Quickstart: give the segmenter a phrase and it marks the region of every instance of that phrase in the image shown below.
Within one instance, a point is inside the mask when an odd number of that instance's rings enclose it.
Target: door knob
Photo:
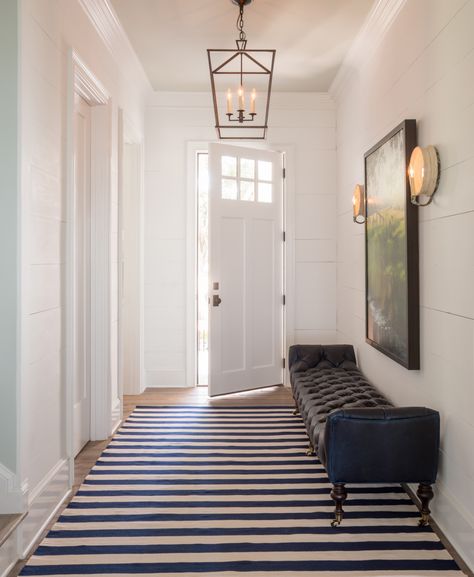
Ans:
[[[213,295],[212,301],[213,307],[218,307],[221,303],[222,301],[219,295]]]

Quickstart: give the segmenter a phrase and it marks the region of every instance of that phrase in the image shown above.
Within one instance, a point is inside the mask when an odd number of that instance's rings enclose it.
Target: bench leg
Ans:
[[[419,526],[425,526],[429,524],[429,517],[431,512],[429,507],[429,503],[434,495],[432,488],[430,484],[420,483],[417,491],[417,495],[420,500],[421,504],[421,518],[419,521]]]
[[[335,517],[331,524],[332,527],[336,527],[340,525],[342,521],[344,512],[343,509],[343,505],[347,497],[347,491],[344,483],[335,483],[331,492],[331,497],[334,501],[336,506],[335,509]]]
[[[295,402],[295,407],[293,413],[294,416],[299,415],[300,412],[298,407]]]
[[[310,441],[306,453],[307,456],[311,456],[315,455],[314,447]]]

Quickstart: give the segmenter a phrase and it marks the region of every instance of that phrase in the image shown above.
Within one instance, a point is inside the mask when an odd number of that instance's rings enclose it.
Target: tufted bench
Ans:
[[[422,407],[395,408],[385,396],[365,378],[357,366],[353,347],[349,345],[297,345],[290,347],[289,356],[290,377],[295,405],[295,413],[301,413],[310,442],[308,454],[317,453],[326,470],[333,487],[331,495],[336,504],[334,526],[341,523],[343,516],[343,505],[347,497],[346,483],[419,483],[417,494],[421,502],[421,525],[427,525],[430,513],[429,503],[433,495],[431,486],[436,480],[438,461],[439,437],[439,414],[435,411]]]

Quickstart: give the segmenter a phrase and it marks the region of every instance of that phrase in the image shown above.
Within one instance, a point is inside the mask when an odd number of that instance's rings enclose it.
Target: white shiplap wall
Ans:
[[[186,301],[187,283],[186,270],[188,169],[188,142],[202,142],[205,149],[207,143],[216,139],[210,94],[162,94],[156,94],[147,110],[146,128],[145,237],[145,365],[147,386],[177,386],[192,385],[186,379],[186,365],[188,354],[186,342]],[[293,293],[287,305],[293,319],[288,335],[288,344],[295,342],[333,342],[336,337],[336,188],[335,112],[333,100],[326,94],[273,94],[268,146],[274,149],[288,148],[288,183],[291,209],[288,214],[293,246],[291,260]]]
[[[474,0],[419,0],[381,3],[402,5],[382,40],[374,46],[377,27],[369,29],[350,65],[336,83],[334,93],[337,101],[338,253],[338,340],[356,343],[362,370],[397,404],[430,406],[440,411],[442,419],[441,468],[433,508],[435,519],[468,562],[474,567],[474,192]],[[442,170],[440,187],[431,206],[419,209],[420,229],[421,334],[421,370],[408,372],[365,343],[364,304],[364,228],[351,222],[351,196],[355,184],[363,181],[363,154],[404,118],[415,118],[418,122],[418,141],[420,145],[435,144],[441,156]]]
[[[127,59],[123,54],[131,49],[125,40],[124,52],[119,52],[120,62],[116,60],[96,30],[79,0],[22,0],[21,5],[21,202],[22,206],[21,231],[22,304],[20,452],[22,486],[27,492],[27,506],[29,513],[18,532],[13,550],[19,554],[26,550],[69,487],[66,440],[65,373],[65,333],[66,178],[67,172],[66,150],[68,77],[68,53],[72,47],[104,85],[112,99],[111,168],[111,331],[112,403],[117,404],[117,331],[116,294],[117,290],[118,128],[119,106],[139,134],[143,134],[144,106],[148,84],[139,65],[133,63],[133,54]],[[103,1],[83,0],[84,5],[107,12],[109,6]],[[4,568],[0,562],[0,575]]]

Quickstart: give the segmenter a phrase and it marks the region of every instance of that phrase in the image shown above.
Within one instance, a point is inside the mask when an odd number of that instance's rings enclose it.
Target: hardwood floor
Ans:
[[[125,419],[132,412],[137,405],[166,405],[195,404],[213,406],[225,405],[229,406],[260,405],[294,405],[290,390],[282,386],[277,386],[245,392],[209,399],[207,392],[207,387],[146,389],[140,396],[124,396],[123,403],[123,415]],[[82,482],[110,440],[88,443],[75,459],[75,482],[70,496],[50,524],[39,538],[35,548],[48,532],[70,500],[77,491]],[[474,577],[474,573],[470,571],[436,524],[432,523],[433,528],[451,554],[468,577]],[[8,577],[16,577],[27,562],[24,560],[16,564]]]
[[[225,405],[230,405],[235,406],[252,404],[257,405],[293,405],[293,399],[289,388],[281,386],[274,386],[265,388],[212,398],[208,398],[208,392],[207,387],[175,388],[148,389],[138,396],[124,396],[124,416],[128,416],[137,405],[144,404],[159,404],[163,405],[186,404],[198,404],[214,406]]]

